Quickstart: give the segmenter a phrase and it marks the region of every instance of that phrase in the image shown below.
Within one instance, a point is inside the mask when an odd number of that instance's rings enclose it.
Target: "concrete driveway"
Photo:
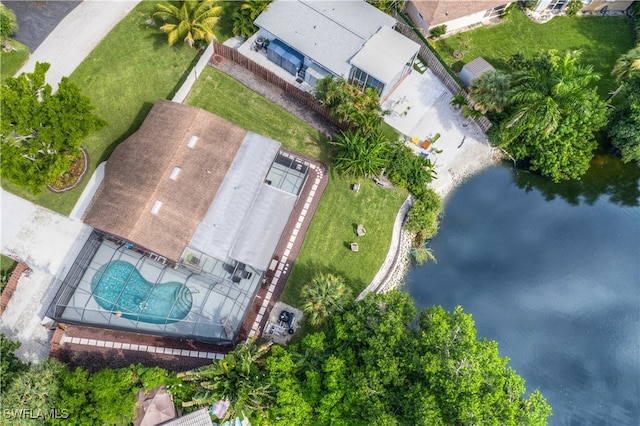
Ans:
[[[20,282],[7,308],[2,316],[0,331],[13,339],[22,341],[22,346],[17,353],[22,359],[35,362],[48,358],[51,332],[41,325],[45,317],[45,313],[62,278],[86,241],[92,230],[89,226],[33,204],[3,190],[0,194],[0,213],[2,253],[24,261],[32,270],[31,276]]]
[[[36,62],[49,62],[51,66],[46,76],[46,80],[52,87],[55,92],[62,77],[69,76],[86,57],[110,31],[117,23],[121,20],[138,4],[140,0],[113,1],[85,0],[66,15],[41,43],[18,73],[34,71]]]

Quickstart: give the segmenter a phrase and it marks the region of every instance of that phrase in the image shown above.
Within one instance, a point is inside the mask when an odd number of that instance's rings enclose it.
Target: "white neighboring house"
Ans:
[[[582,12],[599,12],[603,13],[616,12],[625,12],[635,1],[621,0],[582,0],[583,5]],[[537,4],[533,10],[537,12],[541,12],[548,11],[558,13],[563,12],[571,0],[538,0]]]
[[[504,11],[511,3],[509,0],[491,0],[467,1],[445,0],[409,0],[405,7],[405,11],[416,26],[423,30],[424,35],[428,35],[431,28],[438,26],[445,25],[447,32],[452,32],[501,16]]]
[[[266,48],[268,59],[303,81],[314,87],[318,80],[328,75],[338,76],[361,88],[370,87],[378,91],[382,101],[411,71],[412,65],[419,51],[419,45],[394,30],[396,20],[362,0],[340,1],[312,0],[276,0],[253,22],[259,29],[256,38],[269,41]]]

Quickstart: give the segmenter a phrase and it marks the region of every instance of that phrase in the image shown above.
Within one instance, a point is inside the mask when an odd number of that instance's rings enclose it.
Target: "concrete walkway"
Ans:
[[[76,257],[91,231],[90,227],[27,201],[3,190],[0,194],[1,209],[0,213],[2,253],[23,261],[33,270],[29,277],[23,277],[2,316],[0,331],[12,339],[22,341],[22,346],[17,353],[22,359],[35,362],[48,358],[51,333],[41,325],[57,284],[56,278],[64,275],[67,267]]]
[[[138,4],[140,0],[113,1],[85,0],[71,11],[46,38],[38,47],[18,73],[34,71],[36,62],[47,62],[52,65],[47,73],[46,80],[52,87],[56,91],[61,78],[70,75],[117,23],[121,20]]]

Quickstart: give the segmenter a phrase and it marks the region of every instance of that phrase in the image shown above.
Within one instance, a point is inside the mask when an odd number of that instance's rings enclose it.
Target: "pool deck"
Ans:
[[[56,358],[68,363],[72,366],[98,362],[101,367],[122,367],[138,362],[148,365],[157,365],[173,370],[185,370],[209,364],[214,359],[221,359],[231,348],[227,346],[214,345],[190,340],[185,340],[97,328],[67,325],[55,330],[51,345],[50,357]],[[293,265],[302,245],[306,232],[328,182],[327,168],[316,160],[292,152],[296,156],[310,163],[308,179],[305,184],[274,253],[275,269],[267,272],[267,281],[259,287],[258,292],[247,313],[236,342],[240,342],[254,336],[260,336],[267,322],[272,309],[283,290]]]

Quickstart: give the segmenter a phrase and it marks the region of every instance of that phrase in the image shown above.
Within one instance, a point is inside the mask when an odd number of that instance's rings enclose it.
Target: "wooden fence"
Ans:
[[[453,72],[437,55],[428,44],[424,38],[419,34],[418,30],[403,21],[406,20],[402,15],[396,14],[397,23],[396,28],[401,34],[419,44],[420,48],[419,55],[425,60],[428,67],[431,71],[453,95],[461,93],[464,97],[468,104],[470,100],[468,94]],[[473,119],[483,132],[487,133],[492,124],[485,116],[479,117]]]
[[[307,107],[336,126],[344,130],[348,127],[343,123],[339,122],[331,116],[327,108],[322,105],[309,93],[288,82],[271,71],[246,57],[236,50],[227,46],[214,42],[214,53],[234,62],[248,70],[258,77],[275,86],[302,103]],[[217,66],[214,62],[210,61],[211,66]]]

